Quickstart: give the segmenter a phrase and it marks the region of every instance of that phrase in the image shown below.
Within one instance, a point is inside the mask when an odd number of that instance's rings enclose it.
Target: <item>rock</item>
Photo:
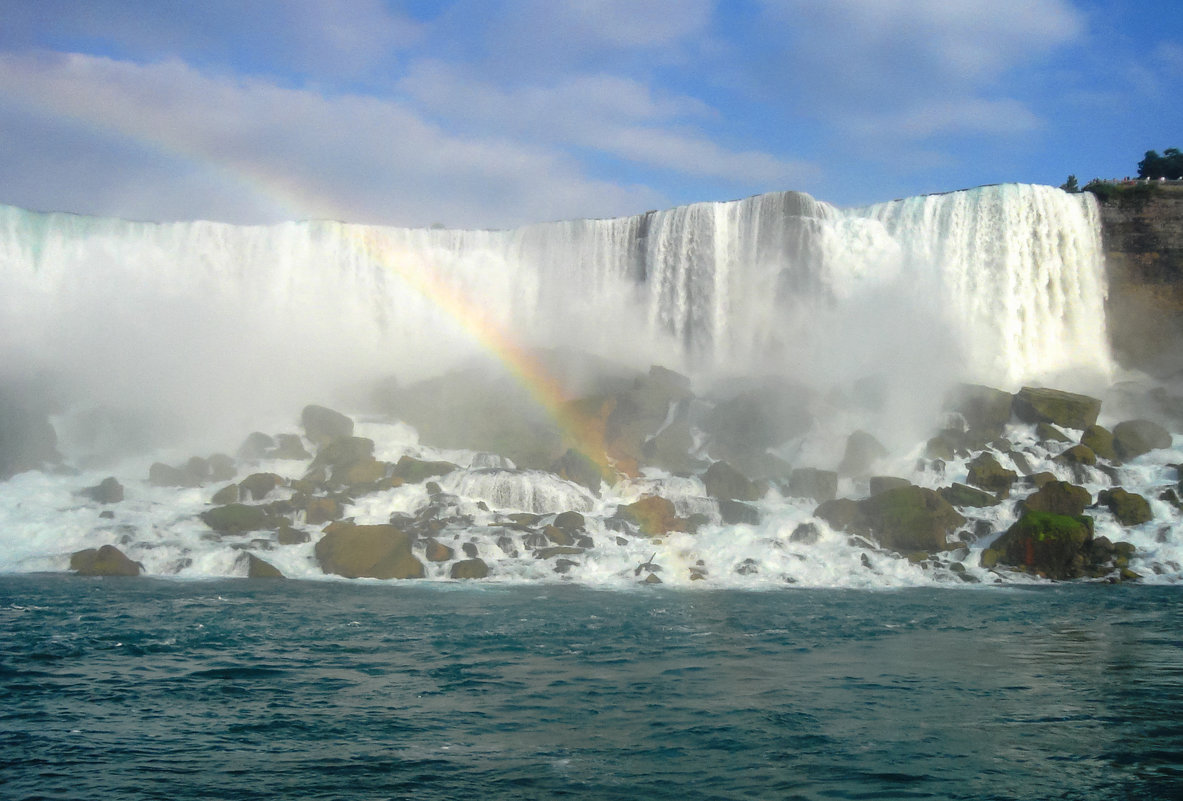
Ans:
[[[1036,425],[1036,435],[1041,442],[1071,442],[1071,438],[1058,428],[1050,423],[1041,422]]]
[[[575,561],[567,559],[558,559],[555,563],[553,570],[555,573],[562,574],[569,572],[571,568],[577,567],[579,563]]]
[[[598,496],[600,492],[605,472],[593,461],[588,456],[571,447],[550,467],[550,471],[566,480],[585,487]]]
[[[817,526],[812,523],[802,523],[797,525],[789,538],[789,542],[798,544],[811,545],[816,543],[820,537],[820,532]]]
[[[237,470],[233,458],[228,455],[219,453],[211,455],[207,461],[209,470],[209,478],[213,481],[219,482],[232,480],[237,474]]]
[[[272,491],[283,484],[284,478],[274,473],[254,473],[243,479],[238,485],[245,498],[248,494],[251,500],[262,500]]]
[[[1023,387],[1014,397],[1012,410],[1016,417],[1027,423],[1047,422],[1063,427],[1083,430],[1096,423],[1101,407],[1101,400],[1089,396],[1044,388]]]
[[[332,482],[350,487],[359,487],[376,484],[386,477],[389,465],[385,462],[370,458],[357,461],[350,464],[334,467],[331,477]],[[397,478],[401,482],[407,480],[401,476]]]
[[[253,579],[280,579],[284,578],[282,572],[266,561],[252,554],[245,554],[247,563],[247,577]]]
[[[276,447],[267,453],[268,458],[280,460],[287,460],[300,461],[312,458],[304,446],[300,437],[293,434],[279,434],[276,438]]]
[[[374,442],[368,438],[350,436],[337,439],[327,442],[320,447],[312,464],[312,468],[321,467],[330,467],[335,470],[348,468],[350,465],[373,460]]]
[[[340,502],[333,497],[310,497],[305,504],[305,522],[309,525],[317,525],[340,519],[344,511]]]
[[[1114,446],[1114,435],[1107,429],[1099,425],[1093,424],[1086,428],[1083,432],[1079,443],[1091,449],[1097,458],[1115,460],[1118,456]]]
[[[838,475],[836,471],[821,470],[814,468],[799,468],[791,471],[788,492],[793,497],[813,499],[820,502],[834,499],[837,495]]]
[[[324,536],[315,544],[315,555],[324,572],[352,578],[368,577],[382,579],[396,579],[421,578],[424,574],[424,566],[411,552],[411,540],[409,535],[393,525],[356,525],[351,523],[337,522],[326,527]]]
[[[296,545],[305,543],[310,540],[310,535],[305,531],[295,528],[285,522],[279,526],[276,532],[276,540],[279,545]]]
[[[996,458],[988,453],[982,453],[969,463],[967,483],[994,493],[1000,497],[1008,497],[1012,484],[1019,477],[1015,471],[1003,468]]]
[[[753,525],[758,525],[761,519],[759,510],[749,504],[738,500],[720,499],[718,503],[721,519],[726,525],[736,525],[740,524]]]
[[[673,531],[687,531],[687,521],[677,516],[673,503],[667,499],[654,495],[644,497],[633,503],[620,507],[617,512],[617,516],[636,525],[644,536],[660,536]]]
[[[428,561],[433,562],[445,562],[454,559],[454,550],[432,538],[428,538],[425,543],[425,556]]]
[[[1028,511],[1048,513],[1078,518],[1092,502],[1091,495],[1087,489],[1062,481],[1048,481],[1020,504],[1020,514]]]
[[[965,518],[933,490],[914,486],[908,486],[888,490],[859,502],[843,499],[824,503],[815,510],[814,515],[828,522],[833,528],[874,538],[884,547],[900,553],[919,551],[937,552],[947,550],[947,535],[965,523]]]
[[[949,410],[957,412],[965,419],[968,429],[985,433],[990,437],[999,436],[1012,414],[1013,396],[1007,392],[983,385],[962,384],[953,388],[946,397],[945,405]]]
[[[486,563],[480,558],[473,558],[455,562],[451,567],[450,576],[453,579],[479,579],[486,578],[489,574],[489,569]]]
[[[1098,496],[1098,504],[1108,507],[1120,523],[1124,526],[1132,526],[1147,522],[1153,518],[1149,504],[1145,498],[1138,494],[1129,492],[1120,487],[1101,491]]]
[[[661,584],[663,583],[661,579],[654,573],[650,573],[640,582],[648,585]]]
[[[421,483],[430,478],[445,475],[457,469],[457,465],[444,461],[424,461],[405,455],[399,459],[392,472],[392,476],[401,479],[407,483]]]
[[[22,472],[40,469],[47,465],[60,463],[61,457],[57,450],[56,432],[49,420],[49,414],[45,400],[17,394],[6,387],[0,390],[0,482]]]
[[[961,441],[962,437],[951,431],[945,431],[929,439],[925,446],[925,458],[946,461],[954,459],[961,448]]]
[[[777,378],[769,378],[720,402],[707,413],[701,424],[709,439],[708,451],[713,458],[726,461],[751,476],[764,477],[756,468],[765,463],[767,450],[810,430],[814,419],[808,409],[813,399],[812,391],[803,385]]]
[[[253,506],[236,503],[203,511],[199,516],[209,527],[222,534],[237,534],[270,528],[274,523],[266,509],[260,506]]]
[[[467,542],[462,544],[462,552],[469,558],[477,558],[479,554],[478,546],[473,542]]]
[[[561,555],[579,555],[584,553],[586,549],[572,546],[553,546],[536,549],[533,558],[546,560]]]
[[[875,437],[868,433],[860,430],[851,434],[848,438],[843,458],[838,468],[838,474],[856,477],[864,477],[870,474],[876,462],[888,455],[888,451]]]
[[[726,462],[722,461],[716,461],[710,465],[703,477],[703,482],[708,495],[720,500],[754,501],[759,499],[762,494],[756,484]]]
[[[1078,465],[1095,466],[1097,462],[1097,456],[1093,450],[1085,445],[1076,445],[1064,451],[1056,457],[1056,461],[1073,465]]]
[[[256,461],[266,458],[267,454],[275,447],[275,442],[272,437],[264,433],[255,431],[248,435],[240,447],[237,453],[240,458],[252,461]]]
[[[585,528],[586,522],[584,516],[578,512],[572,511],[569,511],[557,514],[552,524],[558,528],[569,533],[577,532]]]
[[[544,527],[542,532],[549,542],[562,546],[569,546],[574,544],[574,538],[572,534],[565,530],[553,525],[549,525]]]
[[[689,417],[682,413],[672,422],[653,436],[645,441],[641,449],[642,459],[645,464],[655,466],[676,474],[693,472],[698,462],[691,454],[694,444],[694,439]]]
[[[1027,482],[1038,489],[1050,482],[1059,480],[1054,473],[1047,471],[1043,471],[1027,476]]]
[[[993,544],[992,549],[999,553],[998,563],[1023,568],[1055,580],[1071,579],[1085,575],[1086,552],[1093,535],[1092,519],[1086,516],[1072,517],[1042,512],[1028,511]]]
[[[889,489],[893,489],[903,487],[910,486],[911,482],[903,478],[891,476],[872,476],[869,481],[869,493],[873,496]]]
[[[1132,459],[1154,450],[1170,448],[1172,444],[1171,434],[1162,426],[1147,420],[1133,420],[1120,423],[1114,428],[1113,435],[1114,448],[1121,459]]]
[[[92,500],[102,504],[120,503],[124,498],[124,488],[115,477],[107,477],[95,486],[83,489],[81,493]]]
[[[237,503],[240,499],[240,489],[238,484],[230,484],[213,494],[210,502],[216,505],[225,505]]]
[[[148,480],[151,485],[159,487],[167,487],[190,488],[200,487],[202,483],[201,477],[193,475],[185,470],[157,462],[150,465]]]
[[[70,560],[70,569],[83,576],[138,576],[142,570],[142,564],[131,560],[115,547],[111,545],[104,545],[97,549],[87,549],[73,553]]]
[[[323,446],[336,440],[353,437],[354,423],[349,417],[326,407],[315,405],[308,405],[302,410],[301,423],[307,438],[319,447]]]
[[[942,498],[955,507],[987,507],[996,505],[1000,502],[993,494],[959,483],[954,483],[952,486],[936,490]]]

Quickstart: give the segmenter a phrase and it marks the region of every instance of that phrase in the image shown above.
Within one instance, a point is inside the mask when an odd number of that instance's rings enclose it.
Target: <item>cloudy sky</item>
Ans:
[[[615,216],[703,200],[727,200],[770,190],[797,189],[839,205],[857,205],[904,196],[1007,181],[1059,184],[1072,172],[1082,180],[1132,174],[1145,150],[1183,147],[1183,3],[1175,0],[327,0],[0,0],[0,202],[27,207],[160,220],[200,218],[249,223],[316,217],[411,226],[502,227],[558,218]]]

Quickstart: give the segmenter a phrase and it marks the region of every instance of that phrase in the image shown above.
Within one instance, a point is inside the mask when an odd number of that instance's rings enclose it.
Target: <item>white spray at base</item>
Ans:
[[[204,440],[206,451],[231,448],[250,429],[295,430],[290,421],[303,403],[323,399],[344,384],[392,373],[404,380],[431,374],[481,350],[483,344],[441,296],[427,297],[403,278],[407,264],[428,270],[456,295],[475,303],[523,345],[568,345],[637,366],[662,363],[697,375],[781,373],[823,388],[871,373],[886,373],[926,420],[946,385],[957,378],[1005,387],[1082,375],[1105,383],[1112,374],[1104,317],[1105,284],[1095,201],[1046,187],[1003,185],[842,211],[798,193],[775,193],[728,203],[704,203],[627,218],[546,223],[504,232],[369,228],[325,221],[242,228],[209,222],[152,224],[0,209],[0,353],[8,372],[63,375],[77,398],[179,413]],[[761,501],[759,525],[725,525],[698,479],[654,474],[610,487],[597,499],[548,473],[498,473],[473,453],[435,450],[403,427],[371,422],[366,430],[389,461],[403,454],[472,466],[442,480],[474,527],[448,536],[476,539],[496,581],[570,580],[607,585],[635,584],[638,564],[657,564],[664,583],[685,586],[701,560],[701,586],[892,586],[961,580],[857,544],[820,523],[821,537],[807,547],[789,539],[799,524],[812,521],[813,503],[772,491]],[[181,452],[158,453],[70,477],[26,472],[0,486],[0,529],[6,570],[62,570],[72,550],[116,543],[153,574],[192,577],[245,574],[241,553],[255,550],[290,577],[322,577],[309,543],[264,549],[264,542],[216,539],[198,518],[217,486],[180,491],[147,486],[148,463],[184,460]],[[595,545],[564,575],[522,550],[514,557],[494,544],[499,512],[551,513],[583,511]],[[618,506],[655,490],[674,501],[680,514],[704,514],[708,522],[695,534],[620,539],[605,523]],[[421,484],[360,497],[349,509],[357,523],[385,523],[393,512],[413,513],[429,501]],[[1183,562],[1153,525],[1176,525],[1179,513],[1156,500],[1156,524],[1118,533],[1102,515],[1098,529],[1137,543],[1148,565]],[[97,506],[74,493],[113,472],[128,488],[115,521],[96,521]],[[895,472],[925,487],[965,480],[965,464],[951,462],[942,476],[914,471],[917,452],[898,452]],[[1131,467],[1148,483],[1165,481],[1173,450]],[[384,243],[380,260],[361,243],[372,234]],[[447,567],[428,563],[428,578],[445,579]],[[1001,531],[1014,508],[992,512]],[[983,542],[962,558],[972,572]],[[292,464],[249,467],[291,474]]]

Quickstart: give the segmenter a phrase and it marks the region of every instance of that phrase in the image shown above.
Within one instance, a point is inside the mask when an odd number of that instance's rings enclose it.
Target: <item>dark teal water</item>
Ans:
[[[975,590],[712,592],[668,591],[605,592],[570,586],[495,587],[229,581],[193,583],[44,576],[0,577],[0,795],[7,799],[387,799],[534,798],[627,799],[742,798],[765,799],[1162,799],[1183,797],[1183,593],[1173,588],[1092,586]]]

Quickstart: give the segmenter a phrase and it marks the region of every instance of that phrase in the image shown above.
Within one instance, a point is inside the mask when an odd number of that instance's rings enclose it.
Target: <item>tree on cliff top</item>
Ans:
[[[1176,148],[1167,148],[1161,156],[1155,151],[1147,151],[1143,160],[1138,163],[1138,177],[1148,179],[1166,178],[1174,180],[1183,179],[1183,152]]]

